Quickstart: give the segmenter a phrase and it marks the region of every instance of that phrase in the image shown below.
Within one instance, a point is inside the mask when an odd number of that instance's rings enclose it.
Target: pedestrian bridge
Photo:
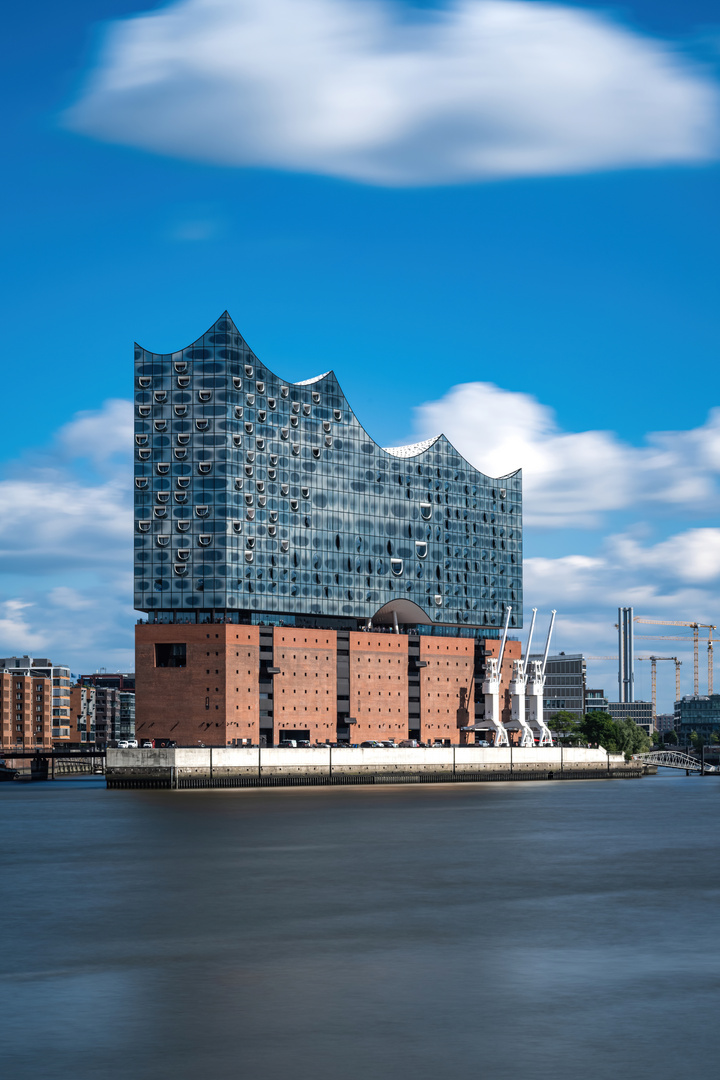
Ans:
[[[656,751],[633,755],[633,760],[645,764],[680,769],[690,772],[699,772],[703,771],[700,760],[678,751]],[[710,773],[718,771],[715,766],[704,765],[704,773]]]

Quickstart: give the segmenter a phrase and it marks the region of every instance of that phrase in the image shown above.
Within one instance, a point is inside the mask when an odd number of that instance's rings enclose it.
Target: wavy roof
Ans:
[[[148,356],[163,356],[178,359],[183,356],[192,359],[197,358],[192,355],[205,347],[226,343],[229,335],[236,336],[238,340],[232,343],[232,347],[246,349],[251,355],[254,362],[264,368],[268,376],[296,387],[315,385],[326,381],[334,385],[334,389],[342,398],[350,414],[376,448],[392,457],[405,459],[420,457],[440,441],[446,443],[458,456],[467,461],[443,433],[419,442],[395,447],[383,447],[371,436],[360,422],[349,403],[333,370],[299,381],[282,380],[264,364],[259,359],[238,330],[226,309],[218,320],[197,340],[179,352],[160,354],[152,353],[136,343],[135,347]],[[490,477],[468,462],[471,468],[489,479],[500,480],[519,475],[522,469],[517,469],[497,477]]]

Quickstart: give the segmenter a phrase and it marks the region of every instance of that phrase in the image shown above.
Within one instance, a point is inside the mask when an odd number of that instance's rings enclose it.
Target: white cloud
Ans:
[[[0,652],[2,656],[39,654],[46,644],[47,636],[38,630],[33,629],[24,612],[33,606],[29,603],[19,599],[10,599],[0,602]]]
[[[165,154],[235,166],[260,166],[319,173],[377,184],[414,185],[581,172],[607,168],[704,161],[715,153],[716,88],[707,75],[666,43],[638,34],[603,15],[557,4],[508,0],[459,0],[442,9],[420,10],[386,0],[182,0],[156,11],[111,24],[99,65],[80,100],[66,113],[65,122],[80,132]]]
[[[111,465],[119,458],[129,461],[129,448],[132,442],[133,422],[132,406],[125,399],[108,399],[100,410],[83,411],[76,414],[72,421],[62,427],[56,435],[56,448],[64,459],[89,459],[96,468]]]
[[[566,432],[559,428],[553,411],[528,394],[507,391],[487,383],[471,383],[453,387],[441,400],[425,404],[416,410],[417,438],[425,438],[442,431],[468,460],[488,475],[498,476],[523,467],[525,523],[542,527],[571,526],[596,529],[608,512],[635,507],[662,507],[676,511],[693,508],[711,512],[720,506],[718,479],[720,475],[720,408],[711,409],[706,424],[694,430],[649,433],[642,448],[624,442],[609,431]]]
[[[50,450],[37,452],[30,461],[14,462],[9,478],[0,481],[0,655],[33,653],[71,664],[74,671],[93,670],[99,664],[133,669],[131,630],[133,621],[131,583],[132,514],[131,505],[132,403],[111,399],[100,410],[80,413],[57,433]],[[88,462],[97,470],[88,476]]]
[[[545,616],[549,608],[557,608],[558,616],[552,651],[583,652],[588,658],[588,686],[604,688],[613,700],[617,692],[617,607],[633,605],[636,615],[690,622],[720,624],[720,529],[690,529],[657,543],[642,545],[629,535],[609,536],[602,545],[598,557],[564,555],[557,558],[527,558],[524,567],[524,587],[527,607],[538,606]],[[636,624],[635,658],[656,654],[681,658],[681,694],[693,693],[693,661],[692,634],[689,628]],[[675,687],[675,666],[660,664],[658,671],[658,711],[672,711]],[[636,698],[650,700],[650,665],[638,660],[635,671]],[[707,646],[702,644],[700,656],[700,693],[707,692]]]

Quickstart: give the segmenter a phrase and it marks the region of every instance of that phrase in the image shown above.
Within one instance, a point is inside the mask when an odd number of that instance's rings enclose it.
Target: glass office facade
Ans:
[[[157,354],[135,347],[135,607],[155,619],[198,619],[219,613],[248,622],[263,614],[273,617],[313,616],[329,620],[390,622],[394,614],[401,625],[499,628],[508,605],[512,605],[512,626],[522,626],[522,524],[520,471],[494,480],[475,470],[443,436],[409,447],[383,449],[370,438],[353,414],[333,373],[299,383],[285,382],[259,363],[226,313],[197,342],[177,353]],[[391,377],[376,387],[377,395],[398,395]]]

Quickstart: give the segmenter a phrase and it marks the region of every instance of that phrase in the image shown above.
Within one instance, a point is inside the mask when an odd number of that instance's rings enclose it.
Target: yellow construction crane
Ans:
[[[650,660],[651,664],[651,686],[652,716],[654,721],[657,717],[656,702],[656,678],[657,670],[656,665],[658,660],[671,660],[675,662],[676,674],[676,683],[675,700],[680,700],[680,667],[682,663],[677,657],[666,657],[653,655],[649,657],[638,657],[637,660]]]
[[[713,694],[713,648],[712,633],[717,627],[712,624],[701,624],[697,622],[690,622],[671,620],[665,620],[636,616],[633,621],[640,623],[667,626],[681,626],[691,628],[693,632],[694,666],[694,695],[699,696],[699,629],[708,629],[708,693]],[[657,635],[657,639],[670,640],[688,640],[687,638],[662,635]],[[638,637],[651,638],[655,637],[650,635],[635,635]]]

